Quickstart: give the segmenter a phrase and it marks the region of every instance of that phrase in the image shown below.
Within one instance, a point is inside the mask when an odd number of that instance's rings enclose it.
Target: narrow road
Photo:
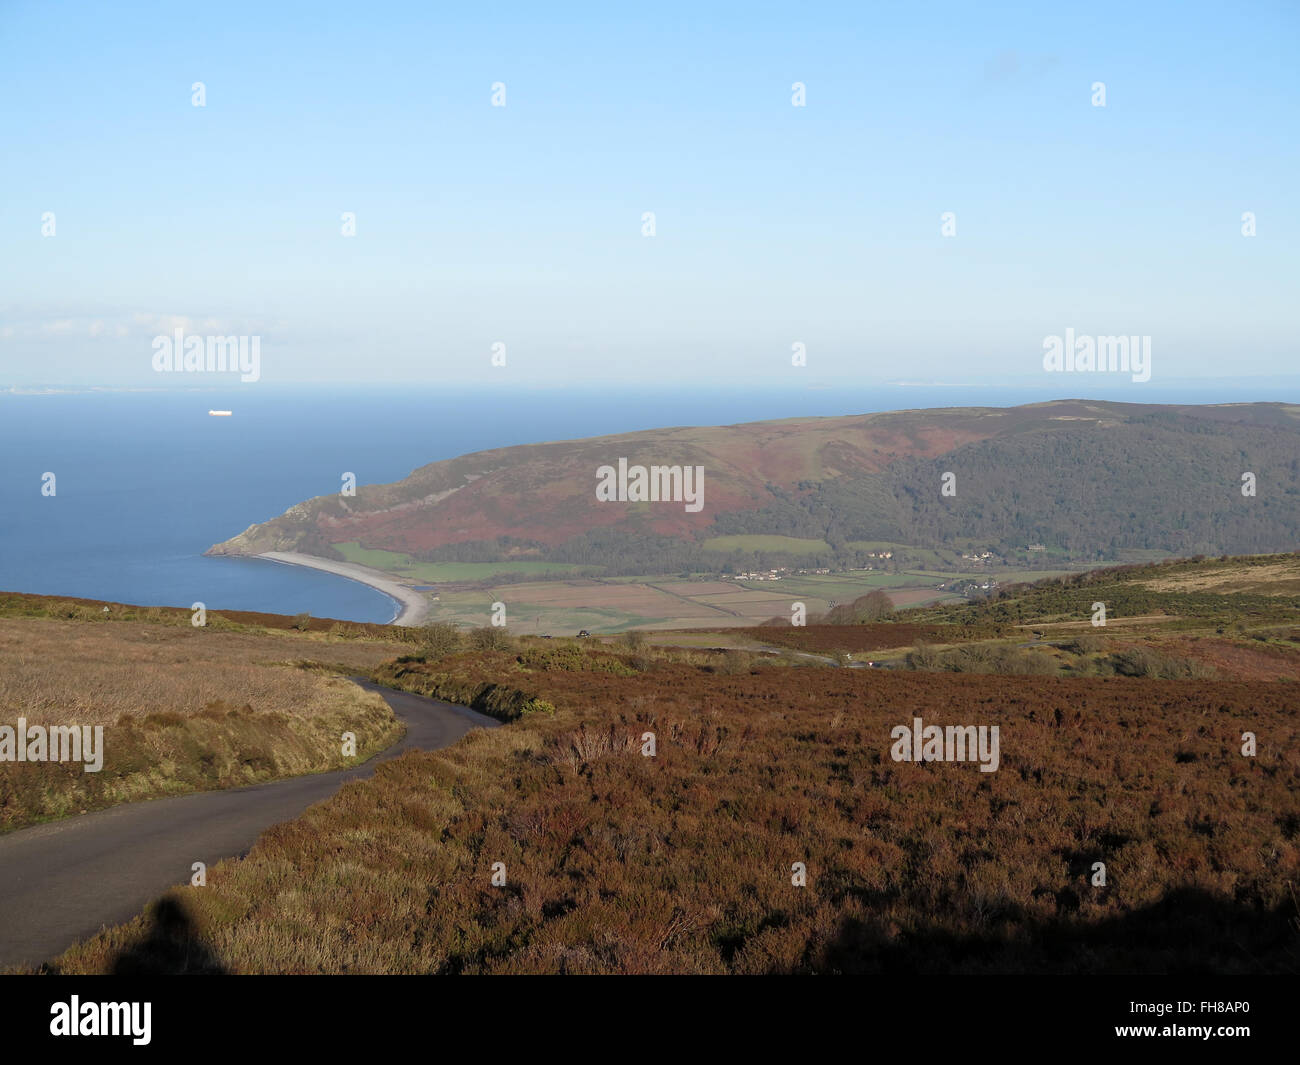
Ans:
[[[359,686],[380,693],[406,727],[406,735],[386,751],[353,768],[285,779],[233,790],[200,793],[128,804],[21,830],[0,837],[0,968],[21,964],[37,965],[104,927],[130,920],[171,885],[190,881],[192,863],[202,860],[209,868],[221,859],[246,854],[263,830],[297,816],[308,807],[334,794],[344,782],[370,777],[378,763],[413,750],[431,750],[448,746],[475,727],[495,727],[501,723],[467,708],[418,695],[396,691],[354,677]]]

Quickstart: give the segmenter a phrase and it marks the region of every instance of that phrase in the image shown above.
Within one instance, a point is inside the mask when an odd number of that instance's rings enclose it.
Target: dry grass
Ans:
[[[1286,557],[1275,562],[1259,563],[1236,562],[1219,565],[1211,564],[1208,569],[1194,569],[1138,582],[1144,587],[1161,592],[1210,592],[1218,594],[1246,593],[1277,596],[1294,596],[1300,593],[1300,558]]]
[[[0,831],[126,801],[188,791],[234,786],[355,763],[341,755],[341,732],[356,732],[359,758],[388,746],[400,733],[400,726],[383,700],[330,673],[297,668],[293,663],[314,658],[364,673],[401,645],[305,636],[227,632],[165,624],[62,621],[39,618],[0,618],[0,724],[14,725],[21,716],[31,725],[104,725],[105,764],[99,773],[86,773],[80,764],[0,762]]]

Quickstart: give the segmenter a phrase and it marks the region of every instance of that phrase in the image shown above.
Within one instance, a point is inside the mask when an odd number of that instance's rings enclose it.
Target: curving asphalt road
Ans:
[[[475,727],[495,727],[501,722],[464,707],[390,689],[353,677],[361,687],[380,693],[407,728],[403,739],[358,767],[290,778],[233,790],[206,792],[128,804],[0,835],[0,966],[37,965],[104,927],[130,920],[170,886],[189,881],[193,862],[202,861],[209,867],[221,859],[246,854],[261,833],[270,826],[294,818],[311,805],[334,794],[344,782],[369,777],[378,763],[413,750],[431,750],[448,746]]]

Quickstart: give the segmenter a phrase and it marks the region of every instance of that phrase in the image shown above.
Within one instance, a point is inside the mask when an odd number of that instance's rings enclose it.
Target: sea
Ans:
[[[403,388],[248,386],[217,390],[0,392],[0,591],[89,598],[146,605],[261,611],[386,624],[398,613],[390,597],[346,578],[263,560],[203,557],[207,548],[308,498],[338,492],[343,472],[355,473],[358,484],[394,482],[427,463],[485,449],[670,426],[731,424],[755,420],[953,406],[1005,406],[1081,395],[1081,382],[1063,381],[1059,388],[908,384],[752,389],[687,385],[642,390],[619,385],[578,389],[437,387]],[[1300,394],[1274,385],[1206,383],[1100,392],[1092,398],[1165,403],[1295,401]],[[230,418],[208,416],[211,409],[232,411]]]

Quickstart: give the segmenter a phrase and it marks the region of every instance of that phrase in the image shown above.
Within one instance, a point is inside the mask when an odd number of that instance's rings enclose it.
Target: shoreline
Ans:
[[[247,556],[288,565],[302,566],[339,576],[367,586],[389,597],[398,608],[389,625],[417,626],[425,620],[429,611],[429,604],[423,595],[400,583],[392,576],[381,571],[350,563],[339,562],[296,552],[282,552],[276,551]]]

